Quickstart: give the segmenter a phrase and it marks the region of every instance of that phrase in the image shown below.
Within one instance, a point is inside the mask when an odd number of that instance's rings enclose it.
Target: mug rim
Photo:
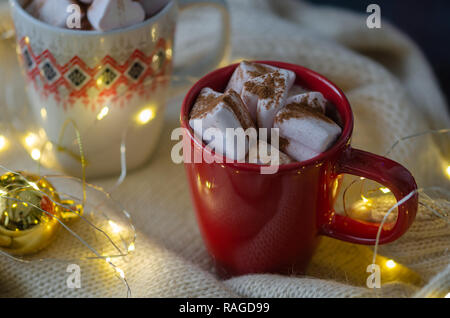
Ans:
[[[156,14],[149,18],[139,23],[123,28],[116,29],[108,31],[88,30],[84,30],[68,29],[54,26],[44,22],[38,19],[27,12],[17,0],[9,0],[12,7],[16,9],[20,14],[22,16],[30,22],[38,25],[41,27],[51,30],[55,32],[66,33],[67,35],[90,36],[105,36],[128,32],[131,31],[146,27],[149,25],[154,23],[173,8],[175,4],[175,0],[169,0],[165,7]]]
[[[279,165],[277,173],[283,171],[292,170],[318,164],[322,162],[327,158],[331,157],[350,143],[349,142],[353,129],[354,122],[352,109],[345,95],[341,89],[322,75],[305,67],[299,65],[276,61],[264,60],[250,61],[250,62],[266,64],[290,70],[297,74],[299,71],[315,78],[327,85],[338,97],[343,105],[342,110],[338,109],[339,114],[343,122],[343,128],[340,136],[331,148],[315,157],[304,161]],[[197,81],[190,89],[186,95],[182,103],[180,118],[181,125],[187,132],[191,141],[195,143],[205,151],[212,155],[221,157],[222,161],[220,164],[231,167],[238,170],[255,171],[260,171],[261,167],[269,165],[262,165],[254,163],[240,163],[235,160],[229,162],[230,159],[223,155],[217,154],[206,146],[202,140],[198,140],[195,136],[192,129],[188,123],[189,113],[201,89],[207,87],[210,78],[223,77],[222,73],[227,73],[235,70],[240,63],[236,63],[217,69],[207,74]]]

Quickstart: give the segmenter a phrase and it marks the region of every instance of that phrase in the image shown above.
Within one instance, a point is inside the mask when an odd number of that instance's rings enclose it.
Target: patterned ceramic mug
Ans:
[[[86,175],[93,177],[117,173],[121,168],[121,145],[126,144],[126,163],[129,170],[141,165],[149,158],[157,143],[163,123],[165,104],[172,72],[173,41],[178,9],[176,1],[171,1],[156,15],[139,24],[117,30],[105,32],[72,30],[55,27],[42,22],[28,14],[22,7],[24,0],[10,0],[16,33],[19,57],[26,80],[27,91],[34,119],[45,132],[46,138],[58,147],[52,147],[57,166],[74,175],[81,175],[80,158],[86,158]],[[200,65],[193,65],[180,71],[196,76],[216,66],[227,56],[229,35],[229,17],[224,1],[185,1],[180,1],[182,9],[195,5],[212,5],[221,11],[223,24],[221,43],[214,54],[209,55],[209,60],[202,60]],[[84,155],[80,155],[79,139]]]

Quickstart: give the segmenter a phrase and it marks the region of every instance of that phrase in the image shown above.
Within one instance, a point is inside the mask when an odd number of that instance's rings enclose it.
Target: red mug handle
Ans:
[[[410,172],[404,167],[398,163],[389,159],[364,151],[349,147],[344,153],[338,161],[336,168],[336,174],[350,174],[370,179],[377,182],[390,189],[397,201],[402,199],[409,194],[417,189],[416,183]],[[328,236],[349,242],[363,244],[371,245],[375,244],[377,233],[379,228],[379,224],[358,221],[349,217],[338,214],[333,211],[332,216],[326,224],[322,225],[322,233]],[[391,229],[382,229],[379,241],[380,244],[387,243],[395,240],[405,233],[412,223],[415,217],[418,206],[418,195],[416,191],[407,201],[398,206],[398,215],[396,223]]]

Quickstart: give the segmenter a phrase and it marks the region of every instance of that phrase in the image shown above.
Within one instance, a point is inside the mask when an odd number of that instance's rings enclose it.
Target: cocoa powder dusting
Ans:
[[[228,89],[226,93],[216,96],[213,91],[205,93],[200,94],[196,101],[194,106],[190,113],[190,119],[202,119],[216,107],[219,103],[223,103],[227,107],[231,109],[231,110],[239,121],[244,130],[254,126],[249,113],[246,107],[241,100],[239,94],[232,89]]]
[[[289,144],[289,140],[285,138],[281,137],[279,137],[279,148],[282,152],[286,152],[286,150]]]
[[[200,119],[204,117],[211,111],[215,108],[217,104],[221,101],[223,97],[221,96],[215,96],[215,94],[211,92],[212,93],[201,93],[198,97],[190,113],[190,119]]]
[[[247,108],[242,101],[238,93],[232,89],[228,89],[223,96],[223,102],[229,107],[230,107],[233,112],[236,116],[244,130],[254,126]]]
[[[275,119],[276,122],[281,123],[286,120],[293,118],[299,118],[310,117],[318,119],[325,121],[329,123],[335,123],[331,119],[324,115],[318,110],[311,107],[307,104],[301,103],[290,103],[284,107],[282,111],[278,113]]]

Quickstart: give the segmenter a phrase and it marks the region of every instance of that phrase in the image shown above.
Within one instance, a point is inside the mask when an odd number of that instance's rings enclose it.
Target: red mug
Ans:
[[[206,160],[201,162],[185,161],[185,167],[199,226],[208,250],[219,267],[228,275],[238,275],[253,273],[294,271],[304,272],[319,240],[320,234],[348,242],[371,245],[375,244],[379,224],[360,221],[335,213],[333,206],[337,194],[336,185],[340,174],[350,174],[373,180],[390,189],[398,201],[417,188],[414,178],[408,170],[398,163],[386,158],[351,147],[350,143],[353,127],[353,116],[351,108],[343,92],[331,82],[319,74],[301,66],[273,61],[255,61],[296,72],[296,83],[312,90],[320,92],[335,105],[343,133],[329,150],[310,160],[281,165],[275,174],[261,174],[259,165],[247,163],[227,162],[221,155],[222,163],[217,163],[213,158],[218,156],[195,137],[188,121],[190,111],[201,89],[207,87],[223,92],[238,63],[214,71],[201,78],[190,90],[184,99],[181,111],[181,125],[184,129],[185,147],[190,147],[190,154],[201,153]],[[411,198],[399,206],[396,223],[382,229],[379,244],[391,242],[403,235],[414,220],[418,205],[418,196],[416,192]]]

